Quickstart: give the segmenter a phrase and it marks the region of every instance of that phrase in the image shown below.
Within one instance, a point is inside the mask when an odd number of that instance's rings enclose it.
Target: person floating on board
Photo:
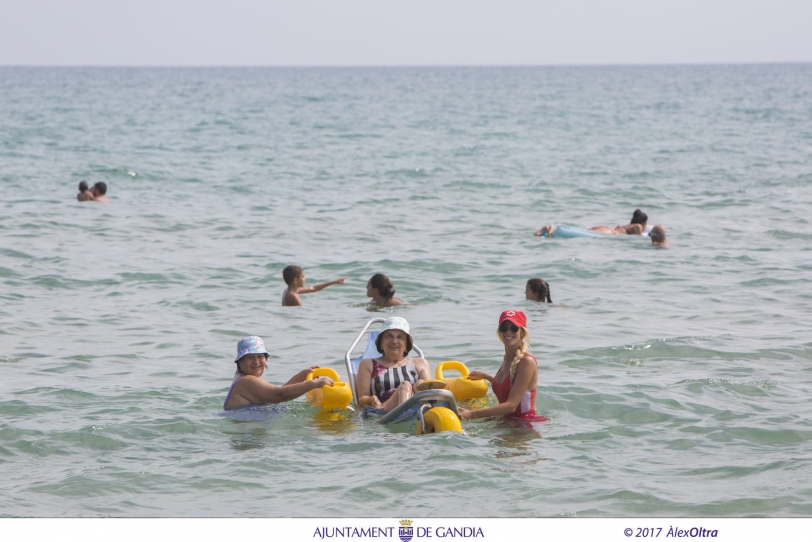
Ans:
[[[641,235],[646,232],[647,215],[639,209],[634,211],[630,224],[626,225],[619,225],[614,228],[611,228],[603,225],[590,227],[589,230],[608,234],[616,234]]]
[[[283,278],[288,286],[283,293],[282,306],[301,306],[302,302],[299,296],[301,294],[317,292],[333,284],[344,284],[346,278],[342,277],[329,282],[321,283],[311,287],[305,287],[305,275],[304,271],[301,267],[292,265],[286,267],[283,271]]]
[[[324,386],[333,386],[333,380],[325,376],[306,380],[307,374],[320,367],[312,366],[297,373],[286,383],[280,386],[269,383],[261,378],[266,366],[266,362],[269,355],[261,338],[257,336],[249,336],[241,339],[238,343],[238,352],[235,361],[237,368],[234,379],[224,402],[224,409],[228,410],[259,405],[279,403],[295,399],[305,394],[310,390]]]
[[[619,225],[614,228],[608,226],[602,225],[590,227],[587,231],[592,231],[598,233],[614,235],[620,234],[637,235],[647,234],[650,230],[647,226],[647,215],[639,209],[635,209],[629,225]],[[541,236],[552,237],[557,227],[555,224],[548,224],[535,232],[534,236]]]

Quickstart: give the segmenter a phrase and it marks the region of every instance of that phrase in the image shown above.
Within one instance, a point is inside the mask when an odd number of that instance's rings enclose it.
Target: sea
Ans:
[[[800,517],[812,512],[812,64],[567,67],[235,68],[0,68],[0,517],[410,517],[445,518],[664,517]],[[462,422],[463,432],[415,436],[414,424],[378,425],[354,412],[322,413],[299,399],[252,416],[224,416],[223,403],[234,373],[237,340],[246,335],[262,336],[270,354],[264,378],[278,385],[311,364],[333,368],[346,379],[344,354],[368,319],[403,316],[433,369],[444,360],[460,360],[470,369],[496,373],[505,352],[496,334],[499,313],[509,308],[527,313],[531,350],[539,362],[536,411],[550,419],[526,428],[497,417]],[[533,236],[546,223],[583,227],[627,224],[636,208],[667,229],[670,247],[653,247],[645,236],[558,239]],[[302,297],[303,307],[281,307],[285,266],[303,266],[309,286],[346,276],[345,282]],[[382,310],[369,306],[365,285],[374,273],[388,274],[405,305]],[[75,200],[81,180],[106,183],[110,205]],[[524,300],[525,282],[536,276],[550,283],[552,305]]]

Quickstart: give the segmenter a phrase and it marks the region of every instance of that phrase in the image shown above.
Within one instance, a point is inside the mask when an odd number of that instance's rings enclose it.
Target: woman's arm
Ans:
[[[415,358],[414,360],[416,369],[418,374],[418,379],[413,385],[415,388],[421,381],[432,379],[430,367],[428,361],[423,358]]]
[[[364,406],[372,406],[380,409],[382,405],[378,397],[370,393],[371,386],[372,360],[368,357],[360,363],[356,380],[356,391],[359,405]]]
[[[301,396],[313,389],[326,385],[333,386],[333,381],[328,377],[321,377],[311,380],[283,386],[279,386],[269,383],[261,378],[248,375],[239,380],[235,392],[250,403],[279,403],[291,400]]]
[[[287,382],[282,386],[287,386],[293,384],[305,381],[308,374],[314,370],[319,368],[319,366],[312,366],[302,370],[296,374]]]
[[[516,375],[510,389],[508,400],[495,406],[476,410],[471,410],[459,409],[461,419],[470,419],[511,414],[515,411],[529,387],[532,379],[536,372],[536,364],[532,361],[530,357],[526,356],[519,362]]]

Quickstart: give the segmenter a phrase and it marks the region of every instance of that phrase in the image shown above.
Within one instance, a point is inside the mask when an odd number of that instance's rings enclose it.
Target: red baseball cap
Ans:
[[[506,321],[511,322],[517,326],[522,327],[526,327],[527,320],[526,316],[523,312],[519,311],[510,310],[506,310],[501,313],[499,320],[499,325]]]

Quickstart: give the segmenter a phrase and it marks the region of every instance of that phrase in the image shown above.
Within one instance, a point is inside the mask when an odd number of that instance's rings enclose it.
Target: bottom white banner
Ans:
[[[166,541],[227,542],[259,539],[265,541],[315,542],[340,540],[350,542],[415,542],[468,541],[509,542],[573,540],[606,541],[657,539],[665,541],[675,539],[774,542],[810,540],[811,518],[645,518],[624,519],[614,518],[382,518],[260,518],[250,519],[200,518],[196,519],[122,518],[80,518],[66,519],[44,518],[2,518],[0,522],[0,532],[5,540],[19,539],[28,542],[65,539],[86,542],[162,542]]]

